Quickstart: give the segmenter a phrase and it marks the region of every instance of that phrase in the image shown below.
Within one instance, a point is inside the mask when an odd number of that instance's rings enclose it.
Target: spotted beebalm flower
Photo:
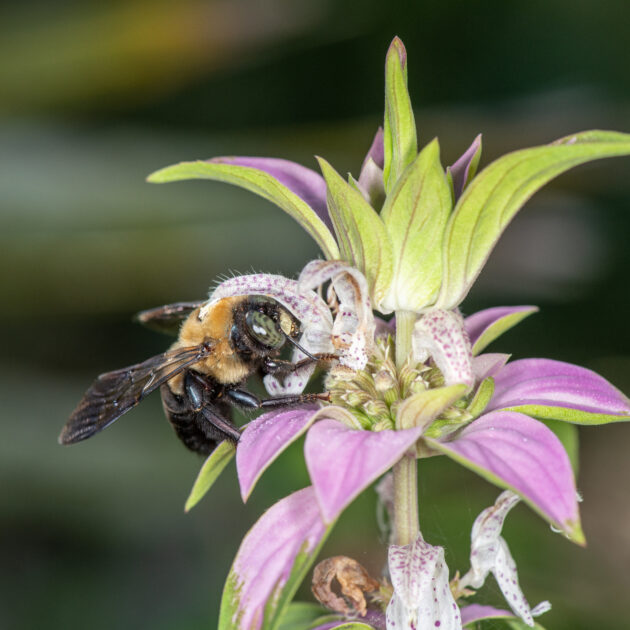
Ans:
[[[442,375],[445,385],[463,384],[469,389],[473,387],[475,380],[473,369],[472,353],[468,336],[464,328],[464,321],[459,313],[440,309],[431,309],[423,314],[414,325],[412,343],[412,355],[415,363],[425,362],[430,356]]]
[[[431,546],[419,537],[412,544],[404,546],[390,545],[388,556],[389,560],[389,571],[394,591],[386,611],[387,629],[393,630],[398,628],[420,630],[460,630],[462,626],[460,612],[451,592],[448,571],[444,558],[444,550],[440,547]]]
[[[596,159],[630,154],[630,135],[605,131],[587,131],[505,155],[476,174],[481,154],[480,136],[451,167],[443,169],[437,138],[418,150],[415,120],[407,88],[407,54],[401,41],[395,37],[385,59],[385,122],[376,135],[357,177],[343,178],[325,159],[318,160],[321,173],[283,159],[255,157],[221,157],[177,164],[153,173],[148,180],[159,183],[188,179],[212,179],[243,187],[271,201],[300,223],[320,247],[325,260],[309,263],[297,281],[262,274],[233,279],[220,285],[210,299],[255,292],[274,296],[303,322],[302,345],[310,352],[336,352],[338,361],[325,378],[332,405],[264,414],[247,425],[237,448],[224,441],[207,460],[188,502],[188,508],[200,498],[235,452],[242,497],[246,500],[261,474],[289,444],[307,431],[304,449],[312,486],[281,500],[264,514],[242,543],[225,590],[219,627],[253,630],[277,628],[290,600],[335,519],[356,495],[394,465],[399,473],[418,457],[444,454],[516,495],[575,542],[583,543],[572,466],[561,441],[547,425],[597,424],[630,419],[629,400],[594,372],[561,362],[535,358],[508,363],[509,355],[480,353],[491,341],[535,309],[531,307],[492,308],[464,319],[458,310],[505,228],[528,199],[551,179],[574,166]],[[443,589],[446,569],[439,551],[417,541],[397,548],[417,570],[404,588],[392,572],[395,594],[390,606],[388,628],[428,627],[429,620],[457,628],[458,619],[426,616],[408,595],[423,581]],[[271,396],[302,392],[314,368],[310,365],[282,379],[267,374],[264,384]],[[504,613],[473,605],[461,610],[464,623]],[[329,305],[313,289],[330,280]],[[396,313],[389,323],[372,315]]]
[[[503,524],[508,513],[520,500],[518,496],[509,491],[504,491],[498,498],[494,505],[482,511],[473,524],[471,535],[470,571],[459,580],[458,585],[460,589],[469,586],[478,589],[483,585],[488,574],[493,574],[507,602],[514,612],[519,617],[530,627],[534,626],[534,618],[548,611],[552,607],[546,600],[531,609],[519,586],[516,566],[505,540],[501,535]]]
[[[477,354],[501,333],[537,309],[533,307],[507,307],[484,310],[465,319],[456,313],[431,310],[422,315],[414,330],[414,348],[406,363],[398,369],[393,360],[394,328],[373,320],[365,281],[359,272],[337,262],[317,261],[306,266],[298,281],[262,274],[228,280],[216,289],[210,300],[245,293],[272,295],[303,321],[302,343],[312,352],[336,351],[342,359],[326,378],[333,404],[318,408],[314,406],[266,413],[246,425],[235,453],[242,498],[247,499],[261,475],[289,445],[306,432],[304,451],[312,486],[281,501],[264,515],[246,537],[230,574],[236,605],[228,609],[233,619],[266,619],[265,603],[276,591],[285,593],[304,544],[313,554],[340,513],[356,496],[401,459],[443,453],[496,484],[515,492],[540,514],[578,543],[583,543],[572,466],[559,438],[536,417],[579,423],[597,423],[628,419],[630,412],[628,400],[609,383],[589,370],[557,361],[527,359],[509,363],[507,354]],[[249,570],[267,544],[272,529],[279,548],[293,551],[275,556],[262,576]],[[334,318],[312,285],[330,280],[338,305]],[[414,613],[397,594],[389,610],[394,620]],[[478,588],[483,567],[473,559],[477,577],[467,583]],[[501,524],[511,500],[499,503]],[[509,552],[499,557],[507,571],[511,568]],[[485,530],[473,537],[473,547],[479,549]],[[291,384],[287,391],[301,391],[306,380]],[[271,394],[286,384],[265,382]],[[253,623],[235,627],[259,628]]]

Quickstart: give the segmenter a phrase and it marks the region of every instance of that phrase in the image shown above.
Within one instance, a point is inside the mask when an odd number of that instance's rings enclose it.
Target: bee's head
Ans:
[[[272,298],[265,296],[250,296],[245,302],[242,315],[242,326],[246,334],[253,343],[268,351],[282,349],[287,339],[294,340],[299,336],[300,328],[300,322],[284,307]]]

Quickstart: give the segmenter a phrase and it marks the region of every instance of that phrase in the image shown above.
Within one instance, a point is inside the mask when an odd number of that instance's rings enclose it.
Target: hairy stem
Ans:
[[[417,478],[417,461],[415,457],[404,456],[393,468],[394,478],[394,521],[395,545],[407,545],[414,541],[419,533]],[[416,313],[405,311],[397,311],[396,316],[396,363],[398,370],[402,367],[411,351],[413,326],[417,317]],[[397,429],[401,428],[397,422]]]

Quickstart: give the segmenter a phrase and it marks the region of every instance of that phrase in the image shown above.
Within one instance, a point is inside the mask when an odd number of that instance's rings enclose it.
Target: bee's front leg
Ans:
[[[304,367],[315,363],[332,362],[338,359],[337,355],[330,353],[320,353],[313,355],[315,358],[306,358],[295,363],[289,361],[278,359],[274,359],[270,357],[265,358],[263,365],[263,370],[266,374],[281,375],[296,371]]]

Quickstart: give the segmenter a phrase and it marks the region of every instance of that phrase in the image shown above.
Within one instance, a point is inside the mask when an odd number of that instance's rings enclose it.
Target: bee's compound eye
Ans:
[[[256,310],[250,310],[245,317],[245,321],[249,334],[257,341],[270,348],[281,348],[285,341],[285,338],[275,321],[266,314]]]

